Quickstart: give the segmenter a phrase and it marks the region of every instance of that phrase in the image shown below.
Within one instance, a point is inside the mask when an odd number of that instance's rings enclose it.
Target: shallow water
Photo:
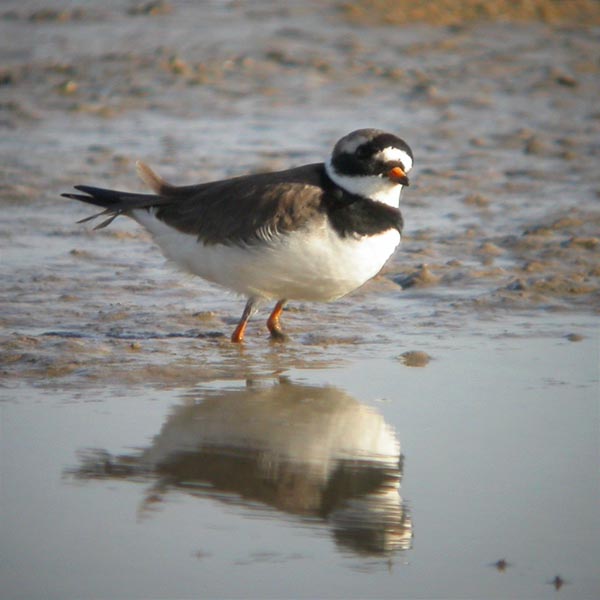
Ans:
[[[600,255],[598,65],[599,37],[594,29],[527,24],[483,24],[458,27],[363,27],[346,21],[335,7],[312,2],[268,3],[175,3],[170,15],[131,15],[123,2],[69,4],[83,13],[34,14],[40,8],[60,8],[51,2],[8,0],[0,10],[0,154],[0,323],[2,523],[0,577],[6,598],[145,597],[399,597],[412,598],[597,597],[600,524],[598,477]],[[79,182],[141,191],[133,163],[140,157],[177,184],[322,160],[338,136],[365,125],[400,133],[414,149],[417,162],[401,206],[406,224],[402,247],[380,276],[349,297],[329,305],[290,304],[282,319],[291,341],[275,345],[265,338],[265,311],[251,322],[243,348],[227,342],[244,301],[170,268],[145,233],[124,219],[99,232],[75,223],[91,210],[58,197]]]
[[[555,336],[533,337],[516,334],[518,323],[509,323],[506,332],[483,338],[460,335],[436,342],[434,355],[426,368],[407,368],[394,355],[349,362],[338,368],[312,369],[290,368],[278,374],[249,380],[221,379],[167,391],[151,386],[104,385],[85,389],[53,390],[18,384],[2,407],[4,593],[9,597],[441,597],[548,597],[556,592],[548,582],[558,573],[569,582],[564,597],[592,598],[599,583],[595,567],[598,548],[597,469],[597,341],[570,342]],[[584,328],[590,324],[577,318],[561,326]],[[504,573],[491,565],[502,558],[510,564]]]

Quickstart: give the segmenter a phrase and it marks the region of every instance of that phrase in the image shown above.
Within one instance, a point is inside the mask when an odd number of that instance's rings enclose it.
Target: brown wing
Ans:
[[[182,232],[195,235],[206,244],[222,243],[237,244],[269,239],[274,235],[302,228],[312,217],[323,212],[322,199],[325,173],[322,163],[274,173],[251,175],[186,187],[175,187],[161,181],[159,190],[162,202],[156,206],[156,217]]]
[[[102,215],[109,217],[96,228],[106,227],[119,215],[126,215],[137,209],[154,209],[157,217],[169,225],[185,233],[193,234],[206,244],[224,243],[229,244],[240,244],[269,239],[274,235],[295,230],[304,226],[312,216],[324,212],[323,193],[328,181],[322,162],[279,172],[251,175],[190,186],[173,186],[161,178],[143,163],[138,163],[138,174],[153,190],[155,194],[139,194],[86,186],[75,186],[81,194],[63,194],[63,196],[99,206],[106,210],[82,220],[86,221]]]

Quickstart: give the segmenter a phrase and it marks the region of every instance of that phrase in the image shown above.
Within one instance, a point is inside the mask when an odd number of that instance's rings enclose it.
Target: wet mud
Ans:
[[[7,593],[30,597],[152,597],[273,595],[279,576],[295,595],[325,596],[334,588],[348,597],[547,597],[559,591],[580,598],[597,596],[596,473],[600,258],[600,48],[598,3],[591,0],[511,2],[391,2],[383,1],[192,2],[5,0],[0,7],[0,385],[6,534],[3,545]],[[401,247],[377,277],[348,297],[331,304],[291,303],[281,315],[287,341],[270,342],[265,324],[270,305],[252,319],[242,346],[228,341],[246,300],[176,271],[141,228],[121,217],[100,232],[78,223],[94,210],[59,196],[79,183],[143,192],[134,164],[140,158],[177,185],[324,160],[338,137],[359,127],[378,127],[401,135],[415,152],[415,166],[401,204],[405,225]]]
[[[210,8],[165,3],[131,4],[115,2],[66,9],[42,2],[4,3],[0,15],[0,118],[2,164],[0,178],[2,277],[2,373],[7,379],[122,378],[125,382],[147,379],[181,381],[195,364],[210,379],[228,362],[238,364],[240,351],[226,341],[241,308],[241,301],[200,281],[189,280],[166,264],[145,233],[122,219],[99,233],[74,222],[90,212],[58,196],[77,182],[142,190],[134,175],[134,161],[141,157],[178,184],[285,167],[323,158],[337,137],[358,126],[378,126],[400,133],[414,148],[417,163],[402,205],[406,225],[403,245],[378,278],[336,305],[291,305],[283,317],[292,339],[284,348],[267,344],[261,319],[253,321],[248,347],[268,362],[274,357],[292,364],[334,360],[390,344],[394,346],[422,321],[435,320],[437,332],[466,324],[474,313],[480,320],[523,310],[551,316],[554,311],[598,313],[600,302],[600,185],[597,166],[600,117],[595,101],[599,88],[598,37],[567,18],[513,23],[465,20],[460,28],[432,26],[419,20],[413,27],[363,24],[338,6],[326,3],[216,4]]]

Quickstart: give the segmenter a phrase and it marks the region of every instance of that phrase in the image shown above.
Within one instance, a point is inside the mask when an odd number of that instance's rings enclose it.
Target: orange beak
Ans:
[[[409,180],[406,174],[402,168],[395,166],[387,173],[387,177],[393,182],[401,184],[405,186],[409,186]]]

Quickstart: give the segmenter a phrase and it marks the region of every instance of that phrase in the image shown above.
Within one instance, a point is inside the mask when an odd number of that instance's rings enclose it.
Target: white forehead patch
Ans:
[[[342,141],[339,147],[339,152],[344,153],[353,154],[357,149],[357,148],[369,140],[364,135],[355,135],[343,140]]]
[[[392,162],[399,161],[404,165],[404,169],[407,173],[411,170],[413,162],[410,156],[405,151],[395,147],[386,147],[375,155],[375,159],[385,162]]]

